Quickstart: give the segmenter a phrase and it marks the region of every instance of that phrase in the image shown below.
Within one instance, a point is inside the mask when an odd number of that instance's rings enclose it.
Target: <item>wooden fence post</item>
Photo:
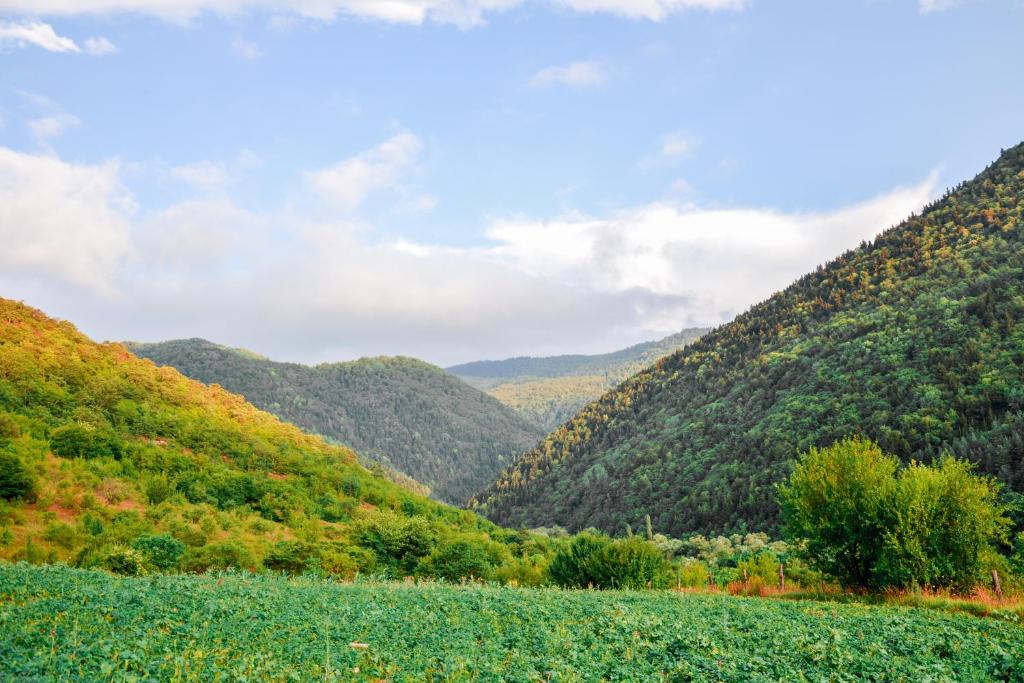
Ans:
[[[743,571],[743,581],[746,586],[749,582],[748,572],[745,568]]]
[[[1004,597],[998,572],[997,570],[993,569],[991,575],[992,573],[993,582],[996,596],[999,601],[1002,601]]]
[[[779,583],[779,587],[781,591],[785,591],[785,576],[784,563],[780,563],[778,569]]]

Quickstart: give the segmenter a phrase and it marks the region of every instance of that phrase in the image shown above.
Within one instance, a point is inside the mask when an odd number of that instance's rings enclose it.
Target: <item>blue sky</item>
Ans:
[[[822,261],[879,232],[1022,139],[1024,4],[1009,1],[871,0],[827,3],[726,0],[259,0],[0,0],[0,237],[10,248],[0,255],[0,295],[23,299],[103,340],[202,336],[285,359],[314,362],[380,354],[416,355],[441,364],[508,355],[608,350],[692,325],[721,323]]]

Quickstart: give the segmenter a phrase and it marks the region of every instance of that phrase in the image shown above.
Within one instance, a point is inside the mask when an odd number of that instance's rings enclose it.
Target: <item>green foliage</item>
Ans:
[[[933,466],[913,463],[897,472],[898,460],[884,454],[876,444],[860,439],[848,439],[824,449],[812,449],[797,463],[788,484],[779,487],[788,533],[805,541],[809,562],[847,587],[878,588],[922,586],[970,590],[981,578],[995,544],[1006,541],[1009,522],[1005,508],[999,501],[999,486],[990,478],[973,475],[970,464],[946,456]]]
[[[860,439],[847,439],[827,448],[810,450],[795,467],[788,484],[780,487],[780,496],[788,535],[807,541],[807,554],[816,566],[845,585],[859,587],[869,587],[880,558],[883,542],[882,536],[889,525],[888,517],[896,486],[894,475],[898,466],[896,459],[883,453],[877,445]]]
[[[277,363],[256,355],[195,339],[148,344],[130,344],[132,351],[161,365],[172,366],[193,379],[216,384],[243,395],[255,405],[311,432],[351,446],[366,456],[426,484],[439,499],[459,504],[492,480],[514,455],[532,446],[544,435],[542,431],[502,404],[431,365],[409,358],[375,358],[310,367],[291,363]],[[391,477],[402,481],[402,475],[389,473]]]
[[[263,562],[264,566],[271,570],[286,572],[293,574],[299,574],[310,568],[313,561],[319,559],[319,551],[317,547],[310,543],[299,541],[281,541],[273,546]]]
[[[114,573],[129,576],[142,576],[147,574],[146,557],[142,552],[133,548],[125,547],[115,547],[109,551],[103,560],[103,566]]]
[[[35,481],[32,473],[13,449],[8,446],[0,445],[0,499],[7,500],[16,500],[20,499],[29,500],[33,499],[35,494]]]
[[[446,578],[487,565],[487,576],[542,576],[550,548],[539,552],[515,533],[504,531],[473,513],[445,506],[393,481],[396,476],[379,467],[365,468],[350,450],[323,441],[254,408],[239,396],[189,380],[173,369],[135,358],[118,344],[95,344],[68,325],[18,303],[0,298],[0,489],[10,501],[0,505],[0,528],[6,529],[0,559],[68,563],[84,567],[104,566],[131,574],[135,564],[154,570],[278,569],[295,573],[310,571],[352,577],[356,572],[431,577],[435,564]],[[374,360],[357,386],[367,387],[377,371],[387,374],[408,370],[444,376],[438,369],[415,362]],[[452,553],[465,547],[468,569],[457,570]],[[28,505],[33,482],[41,504]],[[484,408],[493,401],[478,394]]]
[[[957,187],[917,215],[814,270],[770,298],[633,377],[589,405],[532,450],[522,455],[477,500],[481,511],[499,524],[530,527],[560,524],[574,532],[591,525],[613,534],[651,514],[655,528],[673,535],[777,530],[781,515],[772,490],[789,475],[795,455],[860,433],[903,461],[932,462],[947,450],[1018,492],[1024,492],[1024,355],[1024,143],[1009,149],[975,179]]]
[[[107,457],[120,458],[124,452],[124,445],[113,430],[107,428],[99,429],[78,423],[71,423],[53,430],[50,436],[50,445],[54,454],[68,458],[79,457],[88,458]]]
[[[456,582],[466,579],[483,579],[490,578],[493,568],[485,548],[479,544],[468,540],[457,539],[435,549],[424,561],[421,565],[428,575],[452,582]]]
[[[361,521],[353,531],[353,538],[358,544],[374,553],[379,569],[395,578],[413,574],[419,561],[430,553],[435,543],[435,534],[422,517],[407,517],[391,512],[381,512]]]
[[[617,681],[625,683],[656,681],[1019,681],[1024,675],[1024,628],[991,620],[927,610],[800,601],[754,600],[717,595],[681,595],[664,592],[618,592],[399,585],[360,581],[355,584],[240,574],[213,576],[154,576],[143,579],[119,579],[100,572],[22,565],[0,565],[0,621],[0,680],[80,680],[369,681]]]
[[[973,476],[971,464],[945,456],[939,463],[931,467],[915,463],[899,472],[895,494],[890,502],[890,527],[885,530],[882,549],[873,579],[875,585],[904,587],[914,585],[945,587],[967,591],[984,578],[986,568],[990,570],[994,546],[1006,542],[1009,522],[1005,510],[998,501],[998,486],[991,479]]]
[[[208,544],[187,551],[182,561],[184,570],[192,572],[203,572],[234,568],[254,570],[258,564],[253,552],[239,540],[227,540]]]
[[[143,555],[148,565],[162,571],[168,571],[176,568],[185,551],[185,544],[167,533],[163,534],[147,535],[140,536],[134,540],[131,547]]]
[[[581,533],[565,546],[559,549],[552,559],[548,569],[550,578],[555,584],[569,588],[639,589],[666,585],[669,579],[670,567],[664,556],[653,544],[636,537],[614,540],[599,534]]]

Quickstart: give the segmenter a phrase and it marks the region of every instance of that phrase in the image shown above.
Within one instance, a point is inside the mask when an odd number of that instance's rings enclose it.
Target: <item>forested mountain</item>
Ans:
[[[774,529],[779,521],[774,486],[787,474],[798,452],[859,433],[904,459],[929,460],[947,448],[1018,491],[1024,490],[1024,159],[1023,143],[1003,153],[996,163],[911,218],[803,277],[784,290],[632,378],[594,402],[518,460],[478,499],[479,509],[501,524],[533,526],[559,524],[575,530],[592,525],[615,533],[651,514],[654,528],[677,536],[689,531]]]
[[[683,347],[707,332],[708,328],[688,328],[660,340],[638,344],[615,352],[593,355],[565,355],[549,357],[520,357],[497,361],[477,361],[447,368],[448,372],[489,393],[503,403],[516,409],[531,421],[550,430],[558,426],[585,405],[628,377],[667,355]]]
[[[432,365],[411,358],[383,357],[314,366],[275,362],[246,351],[228,348],[198,338],[149,344],[129,343],[134,353],[162,365],[168,365],[201,382],[218,384],[243,396],[255,405],[302,428],[346,445],[429,486],[436,498],[460,505],[489,482],[520,453],[537,444],[544,432],[498,401]]]
[[[400,576],[414,572],[437,576],[447,551],[482,557],[488,567],[512,561],[510,541],[516,537],[473,513],[452,508],[405,489],[366,470],[348,448],[332,445],[253,407],[238,395],[188,379],[175,370],[135,357],[122,344],[95,344],[72,326],[14,301],[0,299],[0,558],[41,562],[65,561],[78,566],[104,566],[126,574],[136,572],[142,555],[159,569],[200,570],[225,567],[272,568],[299,571],[311,566],[348,576],[358,569]]]

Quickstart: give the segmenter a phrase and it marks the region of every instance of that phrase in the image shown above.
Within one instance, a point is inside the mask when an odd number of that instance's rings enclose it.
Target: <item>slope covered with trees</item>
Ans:
[[[205,383],[215,383],[243,396],[253,404],[307,430],[352,447],[361,454],[396,469],[427,485],[438,499],[461,505],[476,491],[491,482],[515,455],[537,444],[544,432],[505,405],[436,367],[412,358],[383,357],[314,366],[275,362],[246,351],[228,348],[198,338],[149,344],[128,344],[137,355],[175,368],[187,376]]]
[[[554,429],[585,405],[625,379],[665,356],[687,345],[709,330],[705,328],[688,328],[660,340],[638,344],[615,352],[593,355],[565,355],[549,357],[520,357],[497,361],[478,361],[450,367],[447,371],[486,391],[503,403],[517,410],[531,421],[549,430]]]
[[[175,370],[135,357],[121,344],[95,344],[71,326],[16,302],[0,299],[0,558],[36,562],[64,561],[82,567],[101,566],[122,573],[238,567],[301,571],[314,568],[343,576],[362,571],[399,577],[412,574],[458,579],[466,575],[497,577],[501,571],[516,573],[526,536],[502,530],[473,513],[446,506],[376,475],[359,464],[352,450],[330,444],[251,406],[241,396],[188,379]]]
[[[1005,151],[995,163],[916,215],[803,277],[789,287],[602,396],[520,458],[474,502],[492,519],[508,525],[562,525],[574,530],[592,525],[614,532],[651,514],[656,528],[678,536],[686,532],[776,528],[779,517],[774,485],[788,475],[797,453],[859,433],[904,460],[932,460],[947,450],[997,477],[1013,491],[1024,491],[1024,177],[1024,143]]]

